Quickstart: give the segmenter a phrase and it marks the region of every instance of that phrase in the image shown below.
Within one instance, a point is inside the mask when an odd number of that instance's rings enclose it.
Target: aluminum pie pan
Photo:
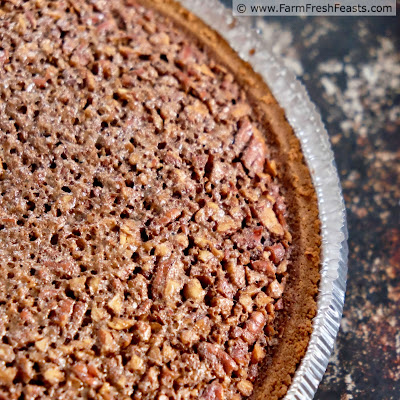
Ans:
[[[272,46],[252,27],[250,18],[234,18],[231,11],[225,7],[217,0],[180,0],[181,4],[199,17],[224,37],[233,49],[239,54],[242,59],[250,63],[255,71],[261,75],[284,110],[287,118],[301,144],[302,150],[311,175],[318,200],[319,216],[321,224],[322,247],[319,292],[317,302],[317,313],[313,320],[313,329],[307,350],[296,371],[284,400],[308,400],[312,399],[324,374],[334,347],[342,316],[346,288],[348,251],[347,240],[348,236],[345,207],[339,178],[327,131],[315,106],[311,101],[304,86],[296,79],[295,75],[284,66],[284,62],[272,53]]]

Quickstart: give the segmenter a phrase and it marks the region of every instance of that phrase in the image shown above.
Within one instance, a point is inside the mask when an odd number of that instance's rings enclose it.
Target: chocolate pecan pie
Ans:
[[[319,277],[319,223],[315,192],[297,140],[268,87],[216,32],[172,1],[74,0],[1,0],[0,11],[0,400],[68,399],[163,400],[176,399],[237,400],[251,396],[256,399],[278,399],[284,396],[309,340]]]

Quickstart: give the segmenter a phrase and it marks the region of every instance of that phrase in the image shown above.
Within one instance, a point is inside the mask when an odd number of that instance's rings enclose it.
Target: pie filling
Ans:
[[[267,349],[280,341],[275,328],[275,314],[284,307],[283,293],[290,269],[291,235],[285,220],[287,212],[277,176],[277,168],[264,139],[265,133],[253,113],[244,91],[231,73],[168,19],[131,1],[129,6],[120,1],[1,1],[0,27],[0,400],[38,399],[170,399],[237,400],[251,395],[260,363],[265,359]]]

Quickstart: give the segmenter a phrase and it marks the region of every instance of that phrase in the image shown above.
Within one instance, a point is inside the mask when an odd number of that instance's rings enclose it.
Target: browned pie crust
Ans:
[[[172,0],[61,1],[58,5],[42,0],[27,2],[17,0],[0,4],[0,274],[0,400],[61,398],[159,400],[175,399],[238,400],[250,395],[255,399],[281,399],[285,394],[310,339],[318,289],[321,241],[316,194],[296,136],[266,84],[214,30]]]
[[[268,134],[266,138],[275,160],[279,160],[279,177],[289,210],[288,224],[291,228],[293,252],[291,256],[293,260],[289,281],[284,294],[285,308],[278,318],[277,325],[282,333],[279,343],[273,350],[270,357],[264,366],[252,398],[266,400],[274,400],[282,398],[286,393],[291,383],[295,371],[305,353],[312,330],[312,320],[316,313],[316,296],[318,292],[321,241],[317,199],[308,168],[305,163],[299,142],[286,119],[284,111],[279,105],[261,76],[255,72],[250,65],[242,60],[223,38],[200,19],[172,0],[139,0],[143,5],[150,6],[171,19],[206,48],[234,75],[236,80],[246,89],[254,110],[262,122],[265,130]]]

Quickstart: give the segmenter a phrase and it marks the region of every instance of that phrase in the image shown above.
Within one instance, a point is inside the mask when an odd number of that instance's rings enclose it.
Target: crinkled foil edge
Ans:
[[[313,330],[307,350],[295,374],[291,385],[283,400],[305,400],[312,399],[324,374],[334,347],[341,320],[346,288],[348,248],[347,243],[348,237],[345,208],[339,179],[328,135],[320,116],[310,99],[305,88],[285,66],[282,60],[272,54],[271,47],[251,25],[251,19],[247,17],[238,18],[233,25],[232,12],[216,0],[180,0],[185,7],[197,15],[223,36],[244,60],[248,61],[263,78],[270,88],[277,100],[284,109],[288,120],[300,141],[305,158],[310,170],[313,182],[318,198],[319,212],[321,223],[322,246],[321,278],[317,306],[317,314],[313,321]],[[256,50],[254,54],[250,54],[251,48]]]

